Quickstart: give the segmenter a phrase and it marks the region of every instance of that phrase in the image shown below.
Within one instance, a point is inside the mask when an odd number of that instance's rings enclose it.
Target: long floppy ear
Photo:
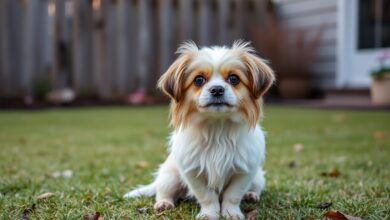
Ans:
[[[247,67],[250,78],[252,78],[252,85],[251,85],[253,95],[257,98],[259,98],[265,94],[273,84],[275,80],[275,78],[273,70],[267,65],[266,61],[260,58],[253,54],[245,54],[244,56],[243,54],[243,59]]]
[[[239,50],[240,56],[246,67],[248,72],[248,75],[251,81],[251,85],[252,93],[256,99],[261,97],[264,93],[268,91],[273,84],[275,80],[274,72],[269,66],[266,61],[255,55],[255,50],[246,42],[238,41],[234,43],[233,48]]]
[[[160,78],[158,82],[157,87],[163,91],[164,93],[177,102],[181,99],[182,95],[182,85],[186,69],[191,59],[194,52],[198,51],[197,46],[192,42],[184,42],[179,48],[176,53],[181,54],[168,69]]]

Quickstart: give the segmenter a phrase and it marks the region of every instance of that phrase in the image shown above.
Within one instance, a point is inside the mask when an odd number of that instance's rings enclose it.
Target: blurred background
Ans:
[[[376,79],[369,74],[389,73],[390,43],[390,0],[0,0],[0,106],[38,106],[68,104],[78,105],[100,103],[154,104],[167,101],[155,88],[157,80],[175,58],[174,52],[179,44],[186,40],[194,40],[199,46],[218,45],[231,45],[235,39],[249,40],[263,58],[269,59],[276,72],[278,81],[266,100],[281,103],[308,103],[312,105],[372,106],[372,104],[390,105],[390,77],[380,77],[380,89],[373,89]],[[370,95],[370,91],[376,93],[375,98]]]

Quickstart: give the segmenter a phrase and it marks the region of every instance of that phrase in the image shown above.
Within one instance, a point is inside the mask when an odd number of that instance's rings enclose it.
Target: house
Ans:
[[[370,71],[379,65],[376,57],[383,51],[390,48],[390,0],[274,0],[278,10],[279,14],[286,25],[291,28],[302,28],[309,31],[313,30],[322,24],[326,26],[318,52],[318,60],[312,68],[314,75],[314,85],[318,88],[325,90],[356,90],[367,89],[370,84]]]

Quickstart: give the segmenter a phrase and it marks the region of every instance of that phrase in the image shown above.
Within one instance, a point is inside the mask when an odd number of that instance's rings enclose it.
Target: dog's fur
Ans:
[[[261,107],[262,103],[261,98],[274,82],[274,76],[273,72],[266,62],[254,54],[254,50],[246,43],[240,41],[234,43],[231,48],[223,47],[199,48],[192,42],[185,43],[178,49],[179,57],[160,78],[158,85],[171,99],[171,123],[174,129],[169,141],[170,153],[168,157],[157,172],[155,180],[149,185],[140,187],[126,194],[127,198],[156,195],[156,202],[154,208],[158,211],[175,207],[174,203],[177,198],[189,196],[195,197],[201,208],[198,218],[218,219],[220,215],[230,219],[240,219],[244,218],[239,206],[242,199],[258,200],[261,192],[265,186],[264,172],[261,165],[265,158],[265,145],[264,134],[258,122],[262,115]],[[212,89],[216,86],[224,88],[223,95],[217,98],[211,94]],[[240,83],[233,85],[234,79],[230,78],[232,74],[239,77]],[[193,80],[199,77],[206,80],[200,85]]]

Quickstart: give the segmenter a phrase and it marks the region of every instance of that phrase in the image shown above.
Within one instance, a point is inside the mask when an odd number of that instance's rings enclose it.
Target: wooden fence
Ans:
[[[22,97],[26,95],[39,95],[49,89],[69,87],[73,88],[79,96],[97,96],[103,99],[113,99],[122,97],[140,87],[146,88],[149,94],[155,94],[155,85],[158,78],[175,58],[174,52],[178,44],[186,40],[193,40],[200,45],[223,44],[231,44],[233,40],[241,38],[246,39],[245,28],[247,23],[262,16],[267,9],[268,0],[0,0],[0,97]]]

